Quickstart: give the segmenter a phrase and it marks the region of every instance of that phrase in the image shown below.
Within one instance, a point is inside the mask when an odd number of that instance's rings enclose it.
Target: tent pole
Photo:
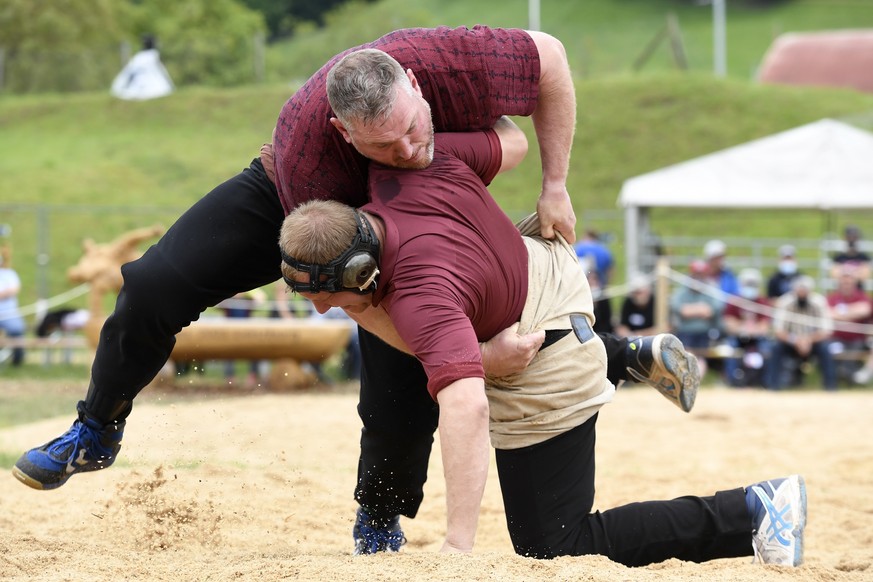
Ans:
[[[626,281],[630,281],[633,275],[639,272],[639,256],[640,252],[639,235],[639,210],[637,206],[628,206],[625,210],[625,226],[624,224],[625,236]]]

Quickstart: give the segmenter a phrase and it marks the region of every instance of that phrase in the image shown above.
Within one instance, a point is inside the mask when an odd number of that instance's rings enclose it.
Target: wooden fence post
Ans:
[[[667,332],[670,328],[669,315],[670,280],[669,276],[670,266],[668,257],[661,256],[657,260],[655,272],[656,277],[655,284],[655,326],[659,333]]]

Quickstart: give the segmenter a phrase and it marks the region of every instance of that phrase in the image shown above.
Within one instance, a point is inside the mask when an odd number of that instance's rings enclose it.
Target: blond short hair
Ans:
[[[280,249],[287,255],[304,263],[324,265],[341,255],[351,244],[357,233],[356,210],[352,207],[333,200],[313,200],[300,205],[284,219],[280,233],[279,241]],[[283,261],[281,267],[283,276],[292,280],[298,271]]]

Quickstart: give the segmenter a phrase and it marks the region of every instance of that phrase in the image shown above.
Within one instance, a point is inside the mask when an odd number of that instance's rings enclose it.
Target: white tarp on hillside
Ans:
[[[873,208],[873,134],[830,119],[819,121],[629,179],[623,185],[619,199],[620,206],[642,208],[667,206],[745,208],[812,208],[826,210],[844,208]]]
[[[174,85],[166,69],[161,61],[158,49],[148,48],[135,54],[115,78],[111,86],[111,93],[116,97],[126,100],[147,100],[161,97],[171,94],[174,90]]]

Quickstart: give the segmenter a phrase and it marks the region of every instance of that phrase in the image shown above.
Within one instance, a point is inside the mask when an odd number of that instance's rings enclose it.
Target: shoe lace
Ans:
[[[363,553],[375,553],[388,550],[397,552],[406,540],[401,530],[394,530],[387,528],[375,528],[368,524],[361,524],[358,530],[360,534],[358,541],[362,547]]]
[[[94,429],[82,422],[78,421],[73,424],[69,430],[53,442],[48,448],[48,453],[62,462],[69,463],[78,453],[80,449],[86,450],[90,453],[99,448],[99,433]]]

